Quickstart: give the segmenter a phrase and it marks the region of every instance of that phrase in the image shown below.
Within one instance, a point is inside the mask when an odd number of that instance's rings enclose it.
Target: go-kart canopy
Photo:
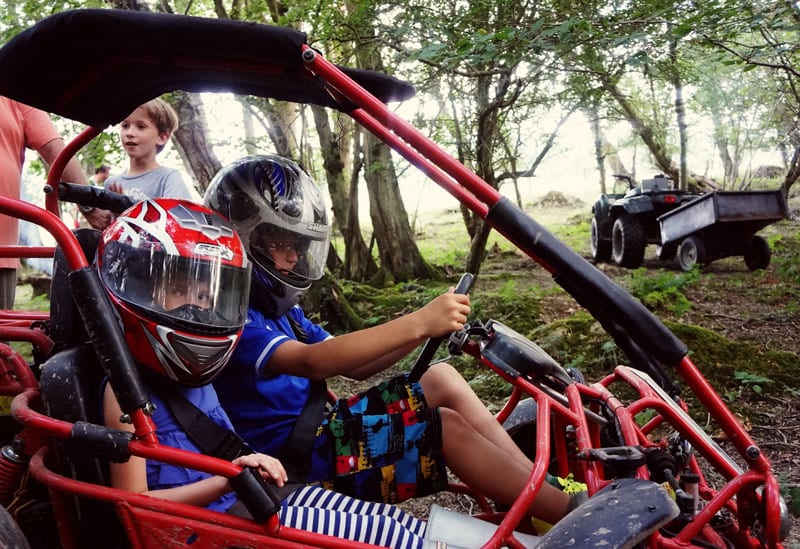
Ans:
[[[166,92],[177,90],[196,92],[228,92],[324,106],[346,111],[353,107],[345,100],[335,99],[306,68],[301,56],[301,48],[306,42],[306,34],[291,29],[248,22],[109,9],[83,9],[64,12],[46,18],[13,38],[0,51],[0,94],[49,112],[101,128],[118,123],[137,106]],[[385,74],[348,68],[341,69],[355,81],[383,102],[401,101],[414,96],[414,86]]]

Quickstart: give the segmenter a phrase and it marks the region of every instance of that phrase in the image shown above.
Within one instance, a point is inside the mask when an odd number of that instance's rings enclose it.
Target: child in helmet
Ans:
[[[151,398],[156,407],[153,417],[160,443],[200,453],[200,448],[174,415],[165,399],[171,398],[160,386],[168,384],[218,425],[234,430],[210,382],[221,372],[238,341],[246,317],[250,280],[250,265],[239,239],[228,222],[203,206],[175,198],[142,201],[117,218],[102,235],[97,262],[101,280],[119,314],[130,350],[151,388]],[[281,523],[343,538],[395,547],[421,547],[425,523],[389,505],[368,504],[316,487],[304,487],[289,494],[282,502]],[[111,463],[111,482],[114,487],[223,512],[236,512],[242,510],[226,478],[171,464],[133,456],[127,463]],[[233,458],[234,465],[257,468],[264,478],[282,488],[288,479],[281,461],[265,454],[250,453]],[[121,422],[122,412],[110,384],[105,384],[103,410],[106,425],[115,429],[133,431],[132,425]]]
[[[325,207],[316,183],[294,162],[277,156],[257,155],[240,159],[217,174],[204,195],[206,204],[230,220],[239,235],[253,264],[250,309],[242,338],[225,370],[214,383],[220,398],[238,432],[255,449],[275,456],[293,456],[292,465],[306,461],[293,475],[305,482],[319,484],[361,499],[391,503],[440,491],[447,486],[446,465],[467,484],[488,497],[510,505],[527,484],[533,466],[455,369],[444,363],[434,364],[416,384],[403,374],[349,399],[342,399],[323,415],[321,404],[312,404],[320,380],[339,375],[362,380],[386,369],[429,338],[443,336],[463,328],[469,312],[469,296],[447,292],[417,311],[377,326],[333,338],[325,329],[309,320],[297,303],[312,282],[322,276],[329,244],[329,226]],[[580,502],[545,482],[529,513],[552,524]],[[310,406],[316,407],[317,420],[306,426]],[[312,432],[297,438],[298,430]]]

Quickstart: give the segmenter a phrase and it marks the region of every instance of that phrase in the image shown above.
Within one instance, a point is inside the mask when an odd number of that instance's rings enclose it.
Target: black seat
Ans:
[[[62,251],[57,248],[54,258],[50,314],[51,336],[55,344],[55,351],[42,365],[40,384],[42,399],[47,414],[53,418],[73,423],[80,421],[102,425],[101,385],[105,375],[90,341],[70,291],[67,275],[70,271]],[[128,546],[120,522],[112,505],[107,502],[75,497],[73,520],[81,546],[94,546],[98,540],[103,540],[103,547],[123,547]],[[64,476],[99,485],[110,486],[108,461],[92,456],[92,449],[78,447],[71,439],[61,439],[54,442],[57,470]],[[93,261],[100,234],[99,230],[79,229],[75,233],[89,262]]]

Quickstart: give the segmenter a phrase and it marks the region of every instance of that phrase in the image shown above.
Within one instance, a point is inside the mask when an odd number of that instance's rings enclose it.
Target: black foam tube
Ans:
[[[69,277],[71,292],[101,365],[110,379],[121,408],[124,413],[130,413],[137,409],[142,408],[148,403],[149,397],[140,378],[138,370],[126,342],[116,313],[108,295],[101,282],[96,268],[89,266],[69,273]]]

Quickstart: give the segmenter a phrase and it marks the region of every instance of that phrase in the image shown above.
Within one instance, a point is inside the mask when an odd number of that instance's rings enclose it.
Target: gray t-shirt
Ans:
[[[148,172],[133,176],[125,174],[110,177],[106,182],[106,186],[110,182],[120,183],[123,193],[138,201],[150,198],[179,198],[192,200],[193,198],[179,171],[172,168],[162,166]]]

